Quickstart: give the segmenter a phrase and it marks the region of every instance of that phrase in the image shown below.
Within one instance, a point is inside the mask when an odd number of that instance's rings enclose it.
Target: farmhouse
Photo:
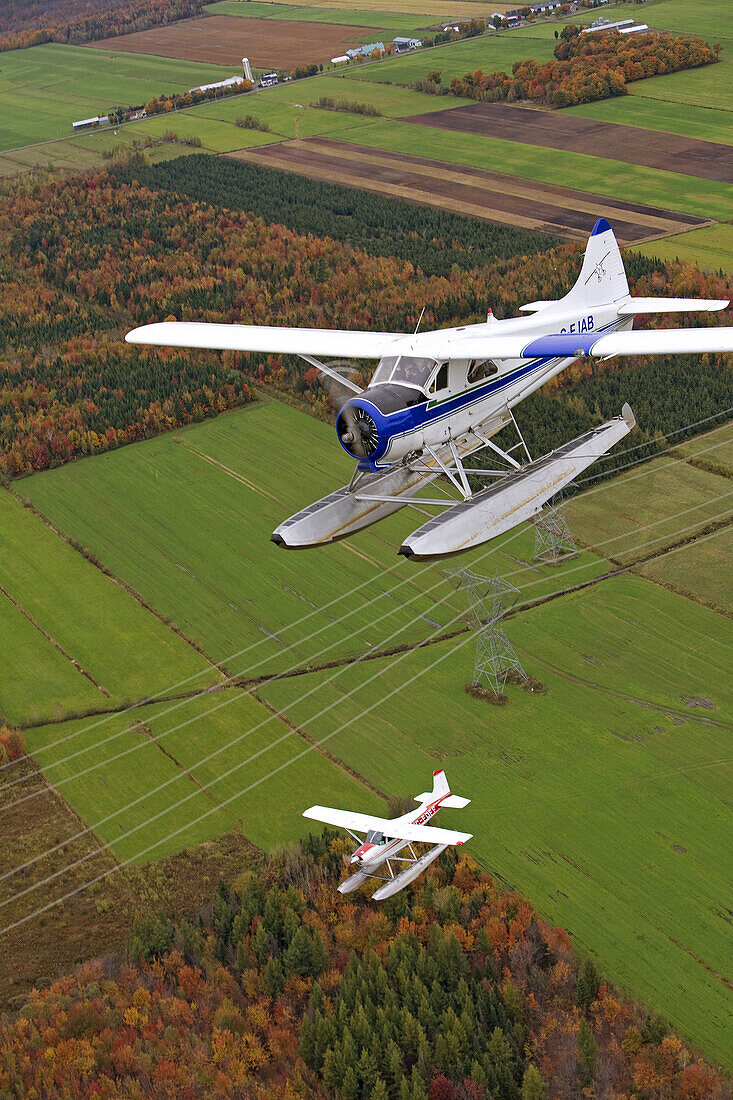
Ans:
[[[383,42],[376,42],[359,47],[350,49],[346,51],[346,56],[350,59],[358,57],[369,57],[371,53],[377,51],[384,52],[385,47]]]
[[[417,38],[405,37],[399,36],[392,40],[394,48],[397,53],[418,49],[422,44],[421,39]]]
[[[82,120],[72,122],[72,126],[73,130],[78,131],[102,125],[109,124],[109,116],[105,115],[106,116],[97,116]]]
[[[543,0],[543,2],[535,4],[531,6],[531,13],[545,15],[561,7],[561,0]]]
[[[245,76],[232,76],[221,81],[200,86],[189,89],[189,94],[206,92],[218,88],[227,88],[244,82]]]

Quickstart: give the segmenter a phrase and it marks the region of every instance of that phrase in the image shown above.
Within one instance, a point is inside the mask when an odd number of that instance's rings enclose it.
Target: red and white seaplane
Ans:
[[[461,845],[472,838],[472,834],[430,826],[426,824],[441,808],[465,808],[471,800],[451,794],[444,770],[434,772],[433,790],[414,796],[420,808],[395,819],[387,819],[365,814],[314,805],[302,813],[304,817],[345,829],[360,845],[351,856],[350,864],[359,868],[337,888],[343,894],[353,892],[369,878],[381,879],[384,883],[373,895],[373,900],[383,900],[400,891],[417,877],[451,845]],[[413,848],[413,843],[432,845],[424,855],[418,857]],[[395,875],[394,863],[406,863],[407,867]],[[366,833],[363,842],[356,832]],[[409,856],[399,854],[409,848]]]

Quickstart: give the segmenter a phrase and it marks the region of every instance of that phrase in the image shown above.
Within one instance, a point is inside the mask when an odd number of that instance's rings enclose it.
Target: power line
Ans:
[[[198,817],[173,831],[135,855],[108,869],[88,882],[78,887],[57,899],[36,910],[1,930],[0,935],[10,931],[38,915],[59,904],[92,885],[119,869],[140,858],[187,829],[192,827],[260,784],[292,764],[314,749],[319,747],[325,742],[388,699],[428,671],[452,652],[448,651],[409,680],[361,712],[349,721],[320,740],[307,748],[301,753],[272,771],[246,788],[235,793]],[[230,769],[199,789],[203,790],[229,776],[242,767],[256,759],[288,738],[295,735],[295,731],[289,730],[272,743]],[[107,849],[109,845],[105,844],[82,859],[42,881],[37,886],[44,885],[61,874],[74,868],[87,859],[99,854]],[[199,792],[197,790],[183,799],[143,822],[129,832],[134,832],[143,827],[150,824],[159,817],[182,804]],[[382,668],[357,688],[348,693],[347,698],[379,677],[386,671]],[[408,650],[398,656],[387,668],[388,671],[414,651]],[[633,548],[635,550],[643,549],[668,536],[660,536],[660,538],[654,539]],[[338,699],[316,715],[310,721],[316,720],[343,699]],[[720,534],[720,529],[696,540],[697,544],[706,541]],[[567,572],[575,572],[591,566],[593,562],[580,564]],[[680,529],[672,534],[678,535],[694,528],[696,524]],[[472,636],[468,634],[463,640],[456,643],[456,648],[461,648]],[[668,554],[678,553],[688,546],[680,546],[671,549]],[[25,890],[13,896],[9,901],[17,900],[29,891]],[[544,578],[540,581],[532,581],[523,587],[528,588],[543,582]],[[461,616],[457,615],[448,625],[454,625]],[[647,529],[654,524],[638,528],[639,531]],[[597,549],[605,543],[601,542],[591,549]],[[444,597],[441,603],[448,597]]]

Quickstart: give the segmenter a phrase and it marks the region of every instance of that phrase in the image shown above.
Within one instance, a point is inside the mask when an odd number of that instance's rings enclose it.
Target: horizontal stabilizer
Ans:
[[[639,314],[655,314],[679,312],[712,312],[721,310],[729,306],[729,300],[668,298],[636,297],[622,303],[618,307],[617,312],[619,316],[627,316]]]
[[[139,327],[128,333],[125,338],[127,343],[266,353],[322,355],[328,357],[378,359],[388,352],[396,340],[406,334],[378,332],[232,324],[172,321],[156,323]]]
[[[451,794],[448,797],[441,801],[441,808],[453,808],[460,809],[464,808],[470,804],[471,800],[461,796]]]
[[[327,807],[314,806],[304,811],[303,816],[339,827],[360,832],[367,832],[371,830],[382,832],[385,837],[423,843],[461,844],[471,839],[472,834],[432,827],[412,824],[400,818],[391,820],[349,811],[344,811]]]
[[[538,312],[548,307],[556,304],[556,300],[540,300],[525,304],[519,307],[520,312],[533,313]]]
[[[419,528],[406,539],[399,552],[414,560],[440,558],[478,546],[530,519],[540,511],[545,503],[559,492],[581,472],[628,434],[636,422],[630,407],[625,404],[622,415],[582,435],[545,456],[520,468],[463,502],[454,505]]]
[[[444,844],[439,844],[428,852],[414,863],[410,864],[407,869],[388,881],[374,893],[373,900],[380,901],[390,897],[404,888],[426,870],[448,847]]]

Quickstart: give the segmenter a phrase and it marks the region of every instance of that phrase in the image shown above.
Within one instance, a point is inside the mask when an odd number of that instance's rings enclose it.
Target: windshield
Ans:
[[[436,366],[436,361],[432,359],[402,355],[396,356],[383,357],[380,362],[370,384],[381,384],[389,382],[406,384],[424,389]]]
[[[385,836],[379,831],[371,830],[366,833],[366,843],[370,843],[376,845],[381,845],[385,843]]]

